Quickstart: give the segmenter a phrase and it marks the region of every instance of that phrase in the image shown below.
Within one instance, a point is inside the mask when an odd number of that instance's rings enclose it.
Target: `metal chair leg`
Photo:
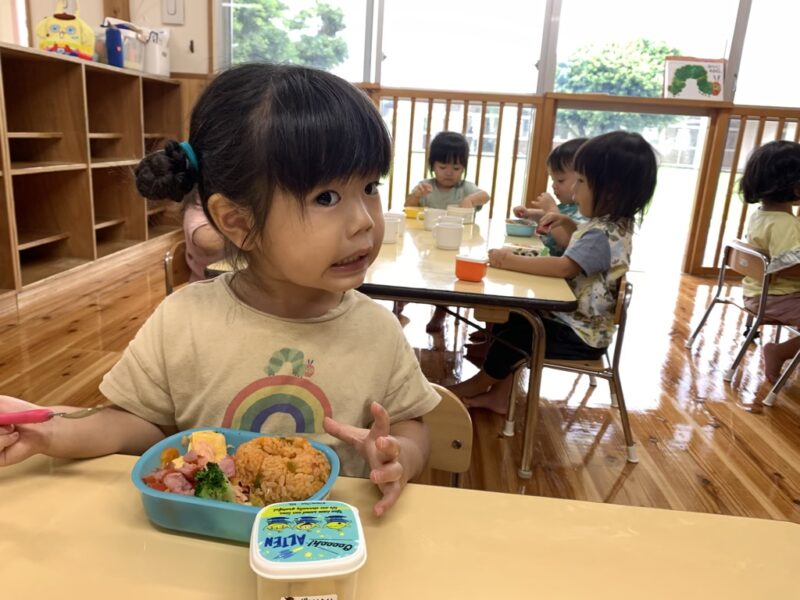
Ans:
[[[795,355],[791,362],[782,372],[779,378],[774,385],[763,402],[764,405],[769,406],[773,406],[778,395],[783,386],[800,362],[800,350]]]
[[[698,334],[705,324],[714,306],[718,303],[718,299],[719,293],[712,299],[699,323],[693,332],[684,344],[685,348],[691,348]]]
[[[761,323],[757,321],[750,330],[744,342],[740,347],[734,360],[728,370],[723,373],[723,380],[727,382],[731,381],[736,370],[748,347],[758,333]]]
[[[627,461],[634,464],[639,462],[635,442],[632,435],[628,415],[621,384],[618,377],[612,377],[610,381],[613,388],[615,388],[619,407],[619,413],[625,439],[627,454]]]

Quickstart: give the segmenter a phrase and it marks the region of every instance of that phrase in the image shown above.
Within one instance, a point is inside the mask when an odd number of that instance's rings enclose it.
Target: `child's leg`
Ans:
[[[779,377],[785,361],[793,358],[800,349],[800,336],[796,336],[780,344],[770,343],[764,344],[763,351],[765,366],[765,373],[767,378],[770,383],[774,383]]]
[[[493,385],[497,384],[499,380],[494,378],[487,374],[485,370],[480,370],[476,375],[462,382],[452,385],[446,387],[455,394],[465,401],[474,396],[487,392]]]
[[[447,311],[446,307],[440,306],[436,306],[433,314],[430,320],[426,326],[426,332],[431,333],[436,333],[442,331],[445,317],[447,316]]]
[[[469,397],[462,398],[463,403],[470,408],[484,408],[501,415],[507,414],[508,405],[508,401],[514,382],[514,376],[512,372],[507,377],[491,386],[489,390],[483,393]]]

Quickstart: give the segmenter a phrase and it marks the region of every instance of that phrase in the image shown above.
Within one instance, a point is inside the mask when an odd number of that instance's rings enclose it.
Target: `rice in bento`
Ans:
[[[310,444],[307,439],[300,437],[265,437],[253,439],[240,445],[234,454],[235,474],[231,481],[240,486],[252,505],[261,506],[276,502],[305,500],[318,491],[325,483],[330,474],[331,466],[325,455]]]

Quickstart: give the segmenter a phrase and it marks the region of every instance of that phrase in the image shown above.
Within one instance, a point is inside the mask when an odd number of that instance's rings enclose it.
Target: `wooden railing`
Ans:
[[[726,241],[732,238],[744,238],[747,218],[758,205],[746,205],[737,195],[739,179],[743,172],[747,157],[751,151],[769,141],[782,139],[800,142],[800,108],[786,108],[751,106],[734,106],[718,111],[704,151],[704,158],[689,238],[684,270],[693,274],[711,274],[716,272],[722,249]]]
[[[737,206],[736,182],[748,153],[755,147],[772,139],[798,139],[800,135],[800,109],[747,106],[736,106],[729,102],[630,97],[592,94],[549,93],[544,95],[501,94],[386,88],[364,83],[363,87],[384,115],[395,144],[394,166],[389,179],[388,201],[390,208],[399,208],[413,185],[425,176],[430,135],[443,130],[461,131],[471,139],[473,146],[467,177],[491,194],[490,214],[508,216],[514,204],[530,202],[547,187],[546,158],[553,146],[558,111],[569,109],[705,117],[707,121],[702,157],[698,169],[690,223],[686,232],[676,232],[676,243],[686,234],[682,271],[693,274],[710,275],[716,272],[721,248],[727,239],[742,236],[748,212],[745,205]],[[423,111],[422,126],[417,117]]]
[[[432,91],[364,86],[383,115],[394,139],[394,164],[389,177],[387,198],[389,209],[402,206],[411,188],[420,180],[427,177],[428,150],[432,135],[445,130],[459,131],[471,141],[472,149],[466,177],[489,193],[492,199],[488,209],[492,216],[496,211],[507,216],[512,206],[523,202],[525,195],[525,180],[533,128],[541,98],[533,95]]]

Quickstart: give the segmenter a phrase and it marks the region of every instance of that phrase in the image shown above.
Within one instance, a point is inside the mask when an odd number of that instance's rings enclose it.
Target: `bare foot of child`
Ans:
[[[501,415],[506,415],[508,406],[508,396],[497,392],[497,385],[485,393],[475,396],[462,398],[464,405],[469,408],[484,408]]]
[[[764,345],[762,350],[765,364],[765,373],[767,378],[770,383],[775,383],[780,375],[784,360],[780,356],[778,344],[772,343],[768,343]]]

